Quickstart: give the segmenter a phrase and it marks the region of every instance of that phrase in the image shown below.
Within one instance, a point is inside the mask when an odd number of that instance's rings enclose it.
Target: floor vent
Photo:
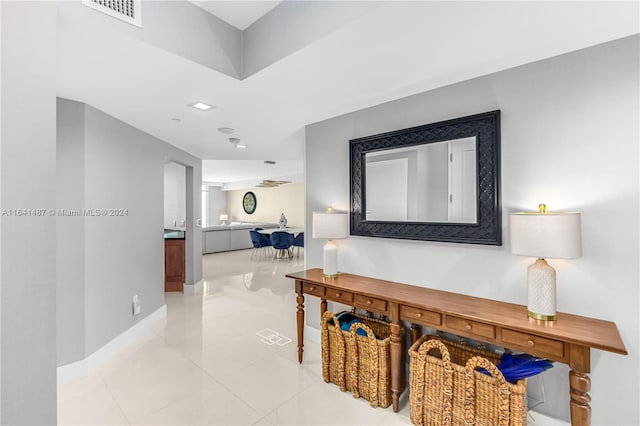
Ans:
[[[141,27],[141,6],[142,0],[82,0],[82,4],[128,23]]]

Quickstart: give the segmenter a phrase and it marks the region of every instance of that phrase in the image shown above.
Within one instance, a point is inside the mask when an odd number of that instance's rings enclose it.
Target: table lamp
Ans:
[[[323,273],[325,277],[330,278],[336,277],[338,273],[337,268],[337,247],[332,240],[346,238],[348,234],[348,216],[347,212],[339,212],[330,208],[326,211],[320,212],[313,212],[313,226],[312,237],[315,239],[329,239],[323,248]]]
[[[527,285],[528,289],[528,315],[533,318],[548,321],[556,320],[556,271],[544,259],[572,259],[581,257],[581,224],[580,213],[570,212],[546,212],[545,204],[539,204],[539,212],[529,212],[511,213],[510,218],[510,247],[513,254],[538,258],[528,269]]]
[[[219,220],[220,219],[222,221],[222,225],[226,225],[228,223],[226,223],[228,219],[228,215],[226,214],[220,214]]]

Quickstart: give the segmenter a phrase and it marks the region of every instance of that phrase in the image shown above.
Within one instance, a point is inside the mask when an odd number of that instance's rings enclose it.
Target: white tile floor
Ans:
[[[58,420],[61,425],[362,425],[410,425],[407,392],[403,394],[400,413],[394,413],[391,409],[371,408],[366,400],[354,398],[322,380],[319,345],[305,341],[305,362],[298,364],[295,336],[295,295],[292,281],[284,277],[285,273],[304,269],[302,257],[291,262],[251,258],[251,250],[205,255],[202,269],[205,282],[204,294],[192,296],[174,293],[166,294],[167,324],[163,330],[153,333],[120,353],[87,378],[58,387]],[[256,334],[267,329],[279,334],[269,340]]]

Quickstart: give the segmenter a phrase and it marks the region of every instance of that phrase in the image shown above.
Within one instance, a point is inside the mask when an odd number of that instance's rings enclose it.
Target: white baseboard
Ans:
[[[543,414],[530,410],[528,413],[528,423],[527,421],[528,426],[569,426],[570,424],[568,422],[549,417]]]
[[[162,328],[166,323],[167,309],[166,305],[164,305],[122,333],[86,358],[57,368],[57,384],[61,385],[86,377],[123,349],[145,337],[153,330]]]
[[[186,285],[186,283],[183,287],[183,293],[185,294],[192,295],[199,294],[203,292],[204,284],[204,280],[201,279],[201,280],[191,285]]]
[[[321,343],[321,332],[319,329],[306,325],[305,324],[304,331],[304,339],[310,341],[314,343],[319,344]]]

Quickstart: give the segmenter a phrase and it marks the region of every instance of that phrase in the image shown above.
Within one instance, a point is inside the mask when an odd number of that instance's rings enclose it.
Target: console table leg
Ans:
[[[296,290],[297,296],[296,300],[297,304],[297,310],[296,314],[297,320],[298,355],[299,363],[302,363],[303,357],[304,335],[304,298],[302,290],[302,286],[301,282],[296,282]]]
[[[421,332],[421,328],[419,324],[412,323],[411,326],[411,344],[413,345],[420,337]]]
[[[571,370],[569,374],[570,386],[570,395],[571,399],[570,404],[571,424],[575,426],[587,426],[591,424],[591,409],[589,403],[592,399],[588,393],[591,388],[591,384],[589,376],[587,374]]]
[[[321,299],[320,308],[320,310],[321,318],[327,310],[327,302],[325,299]]]
[[[569,363],[571,370],[569,374],[570,394],[570,406],[571,422],[572,426],[589,426],[591,423],[591,409],[589,403],[591,399],[588,393],[591,388],[591,383],[588,374],[590,371],[590,347],[571,344],[569,350],[570,359]]]
[[[399,398],[403,389],[404,373],[402,354],[402,344],[401,327],[399,323],[395,322],[390,325],[391,336],[390,337],[390,351],[391,373],[391,387],[393,407],[394,412],[398,412],[399,408]]]

